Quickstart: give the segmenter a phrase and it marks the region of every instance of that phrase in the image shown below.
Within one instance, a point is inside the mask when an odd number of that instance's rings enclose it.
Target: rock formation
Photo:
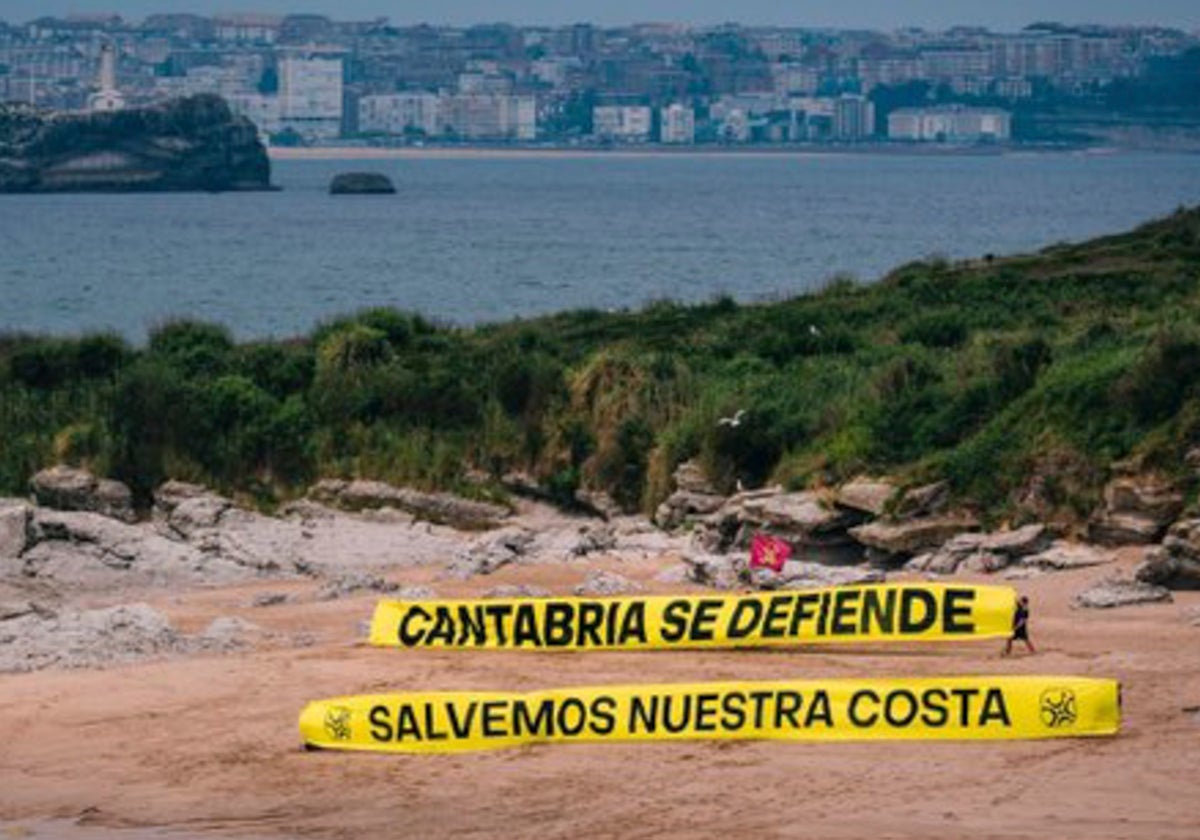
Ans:
[[[1144,561],[1134,574],[1138,580],[1146,583],[1165,586],[1174,589],[1200,589],[1200,518],[1182,519],[1172,525],[1162,545],[1148,552]]]
[[[0,106],[0,193],[198,191],[269,190],[271,166],[254,124],[244,117],[235,117],[220,96],[203,95],[176,100],[159,106],[91,114],[46,114],[19,106]]]
[[[350,172],[335,175],[330,184],[329,191],[331,195],[372,195],[393,194],[397,192],[393,183],[385,174],[373,172]]]

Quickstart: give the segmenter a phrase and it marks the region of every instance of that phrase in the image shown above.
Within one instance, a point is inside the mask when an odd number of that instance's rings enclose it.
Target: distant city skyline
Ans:
[[[320,13],[342,20],[387,17],[399,25],[423,22],[454,25],[495,22],[559,25],[577,22],[590,22],[607,26],[649,21],[664,21],[708,25],[727,22],[784,26],[889,29],[910,26],[938,29],[959,25],[985,26],[1000,31],[1015,30],[1038,20],[1053,20],[1065,23],[1130,24],[1171,26],[1191,31],[1200,29],[1200,5],[1193,0],[1056,0],[1048,3],[1031,0],[960,0],[952,4],[939,0],[845,0],[839,3],[796,2],[782,3],[777,0],[744,0],[736,4],[704,0],[614,0],[567,4],[557,0],[442,0],[437,4],[422,0],[0,0],[0,19],[21,22],[45,15],[111,12],[136,20],[153,13],[188,12],[207,14],[230,12]]]

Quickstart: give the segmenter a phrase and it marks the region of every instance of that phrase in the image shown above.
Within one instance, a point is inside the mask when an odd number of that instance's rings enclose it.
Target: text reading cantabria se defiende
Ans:
[[[371,642],[378,646],[413,648],[591,649],[685,648],[745,645],[994,638],[1010,634],[1016,593],[1008,587],[925,584],[896,584],[776,593],[762,593],[719,596],[657,596],[602,599],[552,598],[529,600],[419,601],[381,601],[372,622]]]

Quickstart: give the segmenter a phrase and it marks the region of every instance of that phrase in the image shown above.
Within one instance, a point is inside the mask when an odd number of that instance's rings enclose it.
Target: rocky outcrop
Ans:
[[[1103,506],[1089,522],[1088,535],[1090,541],[1109,546],[1154,543],[1161,538],[1182,510],[1184,502],[1183,495],[1169,484],[1153,477],[1132,475],[1117,477],[1107,484],[1103,493]]]
[[[1026,567],[1052,571],[1059,571],[1096,566],[1113,562],[1116,558],[1112,552],[1086,544],[1058,541],[1045,550],[1026,557],[1020,563]]]
[[[585,580],[573,589],[574,595],[591,597],[602,596],[612,596],[642,592],[644,588],[638,583],[623,576],[602,570],[595,569],[589,572]]]
[[[47,580],[68,589],[101,590],[132,584],[159,585],[231,582],[249,577],[254,571],[221,557],[210,555],[191,545],[162,536],[146,526],[127,524],[95,513],[56,511],[38,508],[33,511],[28,528],[28,541],[16,567],[23,578]]]
[[[786,590],[816,588],[879,583],[885,580],[883,571],[857,566],[830,566],[818,563],[788,560],[779,572],[768,569],[755,569],[750,571],[749,576],[750,582],[755,588],[767,590],[782,589]]]
[[[250,636],[264,638],[269,635],[254,625],[236,617],[221,617],[213,620],[203,632],[189,635],[176,630],[165,615],[145,604],[137,603],[101,609],[56,611],[37,609],[7,618],[0,617],[0,673],[32,671],[47,668],[88,668],[135,661],[147,658],[191,653],[228,651],[244,647]]]
[[[390,507],[404,511],[417,518],[466,530],[484,530],[497,527],[510,516],[510,511],[502,506],[460,498],[448,493],[427,493],[371,480],[357,480],[323,479],[310,488],[309,499],[344,510],[359,511]]]
[[[991,573],[1001,570],[1019,559],[1035,553],[1045,548],[1051,538],[1042,524],[1032,524],[1015,530],[990,533],[967,533],[954,536],[934,551],[917,556],[906,565],[906,569],[937,574],[952,574],[960,570],[978,573]]]
[[[336,174],[330,184],[329,191],[331,195],[371,195],[396,194],[396,189],[391,179],[382,173],[372,172],[350,172]]]
[[[21,499],[0,499],[0,571],[4,570],[6,561],[17,559],[25,549],[28,541],[28,527],[32,512],[32,507]]]
[[[908,489],[901,496],[896,505],[894,516],[898,518],[908,518],[927,517],[944,512],[949,504],[950,498],[950,488],[948,482],[942,481]]]
[[[1099,582],[1080,593],[1072,600],[1076,607],[1105,609],[1140,604],[1161,602],[1173,600],[1170,591],[1163,587],[1132,580],[1108,579]]]
[[[107,479],[99,479],[86,470],[61,465],[37,472],[30,480],[30,488],[39,505],[57,510],[92,512],[131,523],[136,520],[130,489],[123,483]]]
[[[654,520],[656,524],[665,529],[671,530],[679,527],[690,520],[715,513],[725,504],[726,498],[713,487],[698,464],[692,461],[685,461],[678,466],[672,476],[676,489],[656,510]]]
[[[891,499],[896,495],[897,489],[895,485],[883,480],[859,477],[841,486],[837,491],[836,502],[841,507],[878,517],[884,514]]]
[[[690,582],[719,589],[733,589],[742,584],[741,575],[747,571],[746,560],[743,556],[697,552],[685,552],[681,558],[686,570],[686,579]]]
[[[447,567],[446,574],[450,577],[464,580],[479,575],[491,574],[500,568],[516,561],[527,554],[536,537],[535,532],[522,528],[506,528],[494,534],[479,539],[458,554]]]
[[[51,115],[0,105],[0,193],[198,191],[269,190],[271,166],[254,124],[244,117],[235,117],[220,96],[200,95],[152,107],[107,113]]]
[[[1179,521],[1172,525],[1162,545],[1148,552],[1144,561],[1135,571],[1135,577],[1140,581],[1173,589],[1200,589],[1200,518],[1192,518]]]
[[[890,563],[919,554],[940,546],[955,536],[978,527],[978,521],[967,513],[940,515],[894,522],[878,520],[850,529],[850,533],[853,538],[874,551],[880,559]]]

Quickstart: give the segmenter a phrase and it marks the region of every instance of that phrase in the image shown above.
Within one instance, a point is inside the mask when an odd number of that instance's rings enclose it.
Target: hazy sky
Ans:
[[[209,13],[216,11],[321,12],[343,20],[386,16],[396,23],[431,22],[457,24],[499,21],[559,24],[585,20],[603,24],[615,24],[649,20],[690,22],[703,24],[729,21],[817,27],[830,26],[890,29],[908,24],[940,29],[955,24],[985,25],[998,30],[1013,30],[1035,20],[1057,20],[1065,22],[1137,23],[1175,26],[1190,30],[1200,29],[1200,2],[1196,0],[951,0],[740,0],[734,3],[715,0],[449,0],[169,0],[0,0],[0,20],[23,21],[42,15],[75,12],[113,11],[135,20],[151,12],[186,11]]]

